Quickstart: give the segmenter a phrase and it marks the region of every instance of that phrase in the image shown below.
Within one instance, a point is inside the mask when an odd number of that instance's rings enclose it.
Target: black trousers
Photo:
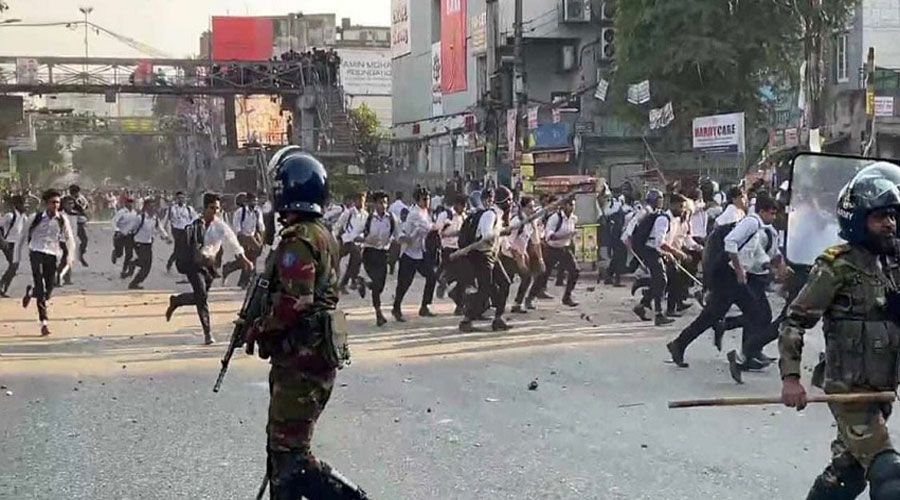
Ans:
[[[743,318],[742,344],[744,353],[752,355],[759,351],[753,351],[768,335],[768,328],[771,321],[771,310],[765,292],[768,282],[768,277],[748,274],[748,283],[744,285],[739,284],[730,267],[727,272],[723,272],[719,285],[710,290],[706,305],[692,323],[683,330],[676,341],[682,349],[686,349],[696,338],[723,318],[733,304],[741,310]]]
[[[123,278],[130,276],[134,271],[134,256],[135,244],[133,235],[123,236],[123,248],[124,258],[121,276]]]
[[[82,222],[77,222],[77,236],[79,241],[79,245],[78,249],[80,258],[84,259],[85,257],[88,244],[88,238],[86,230],[86,223]]]
[[[628,253],[625,243],[619,238],[613,238],[610,243],[611,259],[609,266],[607,270],[606,278],[610,280],[620,278],[626,272]]]
[[[668,309],[673,310],[676,305],[688,299],[690,295],[690,289],[694,282],[687,274],[672,263],[666,262],[668,279],[667,294]],[[700,260],[700,256],[696,254],[688,253],[690,259],[684,262],[680,262],[681,266],[687,271],[696,276],[698,267]]]
[[[208,291],[213,280],[213,274],[208,272],[194,271],[185,274],[192,288],[192,292],[180,294],[174,297],[173,303],[176,308],[183,306],[187,306],[192,305],[196,306],[198,316],[205,335],[211,332],[208,299]]]
[[[532,299],[538,291],[545,290],[553,268],[559,264],[559,273],[564,273],[568,276],[565,287],[564,298],[569,297],[574,289],[578,279],[580,272],[578,268],[574,253],[571,247],[560,248],[549,246],[544,246],[544,258],[546,266],[546,271],[536,279],[531,295]]]
[[[371,248],[364,248],[362,254],[362,262],[366,273],[369,277],[371,281],[370,287],[372,304],[375,309],[380,311],[381,303],[381,293],[383,292],[387,275],[387,271],[388,251]]]
[[[477,288],[476,292],[468,296],[465,311],[465,320],[470,321],[477,319],[484,310],[484,306],[490,301],[495,307],[495,318],[501,318],[505,311],[510,284],[508,276],[504,271],[506,267],[496,261],[492,255],[482,252],[475,251],[468,255],[469,266]]]
[[[468,282],[464,279],[465,273],[465,269],[467,259],[465,257],[454,260],[450,260],[450,255],[458,250],[456,248],[444,247],[442,251],[441,266],[439,274],[439,280],[444,286],[454,285],[452,289],[448,292],[448,295],[457,307],[463,307],[465,302],[465,288]]]
[[[405,254],[400,257],[399,264],[397,287],[393,306],[395,310],[399,310],[403,300],[414,279],[417,272],[426,279],[426,281],[421,303],[423,307],[431,304],[433,300],[434,291],[437,279],[437,274],[432,263],[425,259],[414,259]]]
[[[172,252],[166,264],[167,270],[171,269],[175,262],[177,253],[187,247],[187,238],[185,229],[172,228],[172,235],[174,244]]]
[[[126,236],[119,232],[116,232],[113,237],[113,250],[111,259],[113,264],[120,258],[124,255],[125,247],[125,242]]]
[[[3,248],[3,254],[8,264],[8,266],[2,277],[0,277],[0,293],[6,293],[10,285],[18,270],[18,263],[13,263],[15,252],[15,243],[8,243]]]
[[[36,300],[37,304],[39,318],[42,322],[48,320],[47,302],[50,298],[56,281],[57,269],[57,256],[40,252],[30,251],[30,259],[33,281],[32,297]]]
[[[519,269],[518,266],[514,260],[509,258],[504,258],[504,263],[508,272],[515,272],[520,278],[520,283],[515,298],[515,304],[520,305],[524,302],[528,295],[532,284],[539,275],[534,275],[530,269]]]
[[[350,280],[355,280],[359,277],[360,266],[362,262],[362,257],[360,247],[358,244],[352,242],[342,243],[340,250],[340,259],[343,259],[344,257],[349,255],[349,261],[342,279],[340,283],[341,288],[346,287]]]
[[[137,274],[133,279],[131,283],[133,285],[139,285],[146,279],[150,272],[152,265],[153,256],[152,251],[152,244],[135,243],[134,247],[136,255],[136,261],[134,262],[134,266],[140,269]]]
[[[658,251],[649,248],[645,248],[640,251],[639,256],[647,267],[651,276],[650,292],[641,300],[641,305],[646,308],[653,306],[654,310],[658,313],[662,313],[662,300],[668,284],[668,280],[663,259]]]
[[[57,287],[61,282],[65,282],[68,284],[71,280],[71,267],[66,267],[66,263],[68,262],[69,249],[66,242],[60,242],[60,247],[62,251],[62,257],[58,261],[57,267],[55,275],[56,281],[55,280]]]

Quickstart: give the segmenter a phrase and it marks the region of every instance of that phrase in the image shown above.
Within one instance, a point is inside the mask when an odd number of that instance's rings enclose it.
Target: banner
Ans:
[[[601,78],[598,82],[594,95],[595,98],[601,101],[605,101],[606,99],[609,87],[609,82]]]
[[[698,151],[711,152],[730,152],[745,153],[744,122],[744,113],[727,114],[702,117],[693,119],[693,148]]]
[[[877,117],[894,117],[894,97],[890,96],[876,96],[874,99],[874,115]]]
[[[392,73],[390,52],[386,50],[361,50],[339,49],[338,53],[341,59],[340,76],[344,92],[350,95],[373,95],[390,96],[392,88]]]
[[[212,20],[212,56],[215,61],[267,61],[272,58],[274,41],[274,30],[272,18],[246,17],[234,17],[214,16]]]
[[[508,150],[508,157],[514,160],[514,153],[516,150],[517,130],[517,110],[513,109],[507,110],[507,128]]]
[[[650,82],[647,80],[633,85],[629,85],[627,92],[627,101],[632,104],[643,104],[649,102],[651,97],[650,90]]]
[[[410,0],[391,0],[391,48],[392,58],[397,58],[411,53],[410,36],[410,26],[409,9]]]
[[[486,25],[486,12],[470,17],[470,35],[473,54],[482,54],[486,52],[487,48]]]
[[[675,118],[672,103],[668,102],[664,107],[650,110],[649,115],[650,129],[653,130],[667,127]]]
[[[443,94],[441,86],[442,63],[441,42],[435,42],[432,46],[432,77],[431,81],[432,97],[432,117],[438,117],[443,116]]]
[[[789,128],[784,130],[784,143],[786,147],[795,147],[799,145],[799,136],[797,128]]]
[[[443,93],[450,94],[467,90],[467,13],[467,0],[441,0],[441,60],[442,64],[441,81],[441,86]]]
[[[555,108],[552,108],[552,121],[555,125],[556,124],[560,123],[561,119],[561,111],[557,108],[553,107]]]

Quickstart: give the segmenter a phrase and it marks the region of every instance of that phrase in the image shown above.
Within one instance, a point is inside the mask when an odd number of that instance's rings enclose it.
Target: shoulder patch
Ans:
[[[850,251],[852,247],[848,244],[841,244],[829,248],[818,258],[824,261],[830,263],[834,262],[837,258],[846,253]]]

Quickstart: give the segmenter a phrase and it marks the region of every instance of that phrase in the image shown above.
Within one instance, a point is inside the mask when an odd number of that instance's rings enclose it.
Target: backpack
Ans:
[[[184,248],[175,248],[176,264],[176,268],[180,274],[185,274],[195,272],[202,262],[200,251],[204,243],[205,233],[205,227],[202,219],[198,218],[190,224],[185,227]]]
[[[705,286],[710,287],[714,276],[728,266],[729,258],[724,248],[724,242],[726,237],[736,227],[739,222],[717,226],[707,238],[703,254],[703,274]],[[742,250],[762,228],[761,224],[755,233],[738,247],[738,251]],[[773,235],[769,234],[768,241],[765,248],[766,252],[770,251],[774,241]]]
[[[372,221],[375,214],[374,210],[368,216],[365,224],[363,234],[365,239],[369,235]],[[390,234],[395,235],[396,223],[394,216],[390,212],[385,212],[385,215],[389,218],[390,224]]]
[[[432,230],[427,233],[424,244],[424,260],[434,267],[440,266],[441,262],[442,246],[442,241],[440,234],[437,230]]]
[[[35,214],[35,215],[28,229],[28,237],[27,241],[30,243],[32,236],[33,231],[42,221],[44,212],[39,212]],[[65,233],[65,226],[66,222],[60,214],[57,214],[57,220],[59,225],[60,233],[63,234]]]
[[[621,237],[625,224],[625,212],[621,210],[607,217],[609,237],[616,241]]]
[[[646,245],[656,221],[660,217],[666,217],[668,220],[668,214],[661,212],[656,212],[647,215],[641,220],[637,224],[632,234],[632,248],[639,249],[643,249]]]
[[[476,241],[477,231],[481,216],[487,211],[484,209],[479,209],[466,216],[459,231],[458,242],[459,248],[464,248],[470,245]]]

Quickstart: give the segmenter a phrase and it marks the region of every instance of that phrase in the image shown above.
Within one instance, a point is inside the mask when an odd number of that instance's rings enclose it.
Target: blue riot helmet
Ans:
[[[645,199],[646,201],[646,205],[649,209],[653,210],[661,208],[662,205],[663,195],[661,191],[657,189],[651,189],[647,194]]]
[[[866,241],[867,218],[873,212],[881,209],[892,208],[900,208],[900,166],[887,162],[877,162],[859,171],[856,175],[841,191],[838,198],[837,213],[840,229],[839,236],[850,243],[861,244]]]
[[[270,168],[273,173],[273,202],[275,210],[279,212],[296,212],[313,214],[320,216],[324,214],[324,208],[327,204],[330,197],[327,171],[321,163],[313,156],[294,146],[290,146],[280,151],[275,155],[270,163]]]

